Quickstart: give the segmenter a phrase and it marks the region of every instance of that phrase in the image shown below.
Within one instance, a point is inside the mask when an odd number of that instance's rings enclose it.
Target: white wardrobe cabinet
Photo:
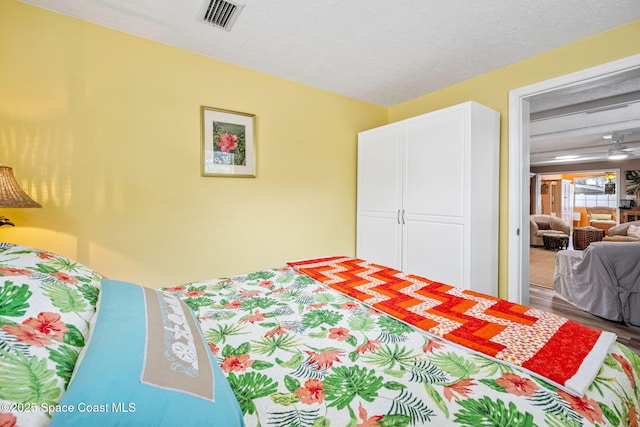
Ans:
[[[498,244],[499,113],[475,102],[469,102],[359,133],[358,140],[357,239],[357,257],[451,285],[497,296]]]

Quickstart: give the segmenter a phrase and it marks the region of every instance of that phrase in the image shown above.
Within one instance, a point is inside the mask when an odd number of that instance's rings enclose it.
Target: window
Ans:
[[[574,178],[574,196],[575,194],[574,205],[577,207],[605,206],[614,208],[617,207],[617,188],[613,187],[613,193],[607,194],[611,192],[611,185],[614,182],[609,180],[603,175],[596,175],[578,178]],[[608,187],[606,192],[604,187]]]

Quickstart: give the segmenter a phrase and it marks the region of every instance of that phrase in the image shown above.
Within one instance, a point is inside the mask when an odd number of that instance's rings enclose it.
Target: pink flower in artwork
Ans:
[[[273,281],[269,280],[265,280],[261,282],[260,282],[258,286],[266,288],[273,286]]]
[[[460,380],[453,384],[444,387],[443,392],[444,397],[450,402],[452,398],[456,398],[455,392],[456,393],[465,398],[472,392],[470,387],[476,385],[473,379],[468,378]]]
[[[602,410],[596,401],[585,396],[583,397],[579,397],[573,396],[568,393],[558,389],[557,392],[564,400],[568,402],[573,409],[592,423],[605,423]]]
[[[31,317],[22,322],[23,324],[46,335],[53,337],[58,340],[62,340],[65,332],[69,331],[64,322],[60,321],[61,317],[59,314],[50,312],[40,312],[36,318]]]
[[[46,335],[34,329],[27,325],[21,324],[14,325],[6,325],[1,328],[6,332],[12,335],[16,336],[17,340],[25,343],[39,347],[43,347],[44,345],[48,345],[52,343],[52,340]]]
[[[222,152],[228,152],[238,147],[237,140],[237,135],[226,133],[224,133],[220,138],[217,144],[220,148]]]
[[[319,353],[312,351],[305,351],[310,357],[309,363],[316,363],[319,370],[323,368],[328,368],[332,367],[333,363],[340,362],[339,356],[345,355],[342,351],[338,350],[327,350]]]
[[[73,285],[77,285],[79,282],[77,278],[76,277],[63,272],[56,272],[51,275],[55,277],[62,282]]]
[[[325,396],[323,392],[324,390],[323,388],[324,384],[320,380],[314,379],[309,379],[305,381],[305,385],[294,392],[299,397],[302,403],[307,404],[320,403],[324,400]]]
[[[184,290],[187,288],[184,286],[175,286],[177,287],[172,287],[165,290],[168,292],[179,292]]]
[[[239,356],[229,356],[225,357],[220,366],[222,370],[226,373],[235,372],[242,372],[251,367],[254,362],[248,354],[242,354]]]
[[[505,388],[507,392],[519,396],[525,395],[529,397],[533,396],[538,387],[534,382],[529,379],[521,377],[518,375],[511,373],[506,373],[500,378],[496,379],[496,383],[500,386]]]
[[[341,327],[337,327],[339,328],[330,328],[329,331],[329,338],[331,339],[335,339],[339,341],[344,341],[351,336],[348,329]]]
[[[13,276],[24,275],[28,275],[32,274],[32,271],[26,269],[10,268],[0,268],[0,276]]]

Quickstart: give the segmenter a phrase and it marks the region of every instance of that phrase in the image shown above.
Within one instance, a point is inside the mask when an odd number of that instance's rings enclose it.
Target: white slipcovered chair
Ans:
[[[572,250],[561,251],[556,254],[554,280],[555,292],[569,302],[579,308],[592,314],[613,321],[624,321],[628,326],[640,327],[640,259],[640,241],[632,242],[622,242],[603,241],[591,243],[584,251]]]

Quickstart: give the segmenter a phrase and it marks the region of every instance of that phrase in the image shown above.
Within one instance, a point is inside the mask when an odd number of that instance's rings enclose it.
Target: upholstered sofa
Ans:
[[[640,237],[628,234],[629,228],[632,226],[636,227],[640,227],[640,221],[633,221],[631,222],[623,223],[616,226],[612,227],[608,230],[608,236],[603,237],[603,241],[614,241],[623,242],[625,241],[636,242],[640,241]]]
[[[542,214],[530,215],[530,246],[544,246],[543,237],[546,234],[565,235],[569,236],[570,232],[570,225],[560,218],[554,216]]]
[[[609,229],[617,225],[616,214],[616,209],[607,207],[598,206],[596,207],[586,207],[587,214],[589,221],[590,226],[604,230],[606,236]]]
[[[561,251],[556,254],[554,281],[555,292],[569,302],[581,309],[597,316],[614,321],[623,321],[629,326],[640,327],[640,259],[640,242],[612,242],[602,241],[592,243],[583,251],[571,250]]]

